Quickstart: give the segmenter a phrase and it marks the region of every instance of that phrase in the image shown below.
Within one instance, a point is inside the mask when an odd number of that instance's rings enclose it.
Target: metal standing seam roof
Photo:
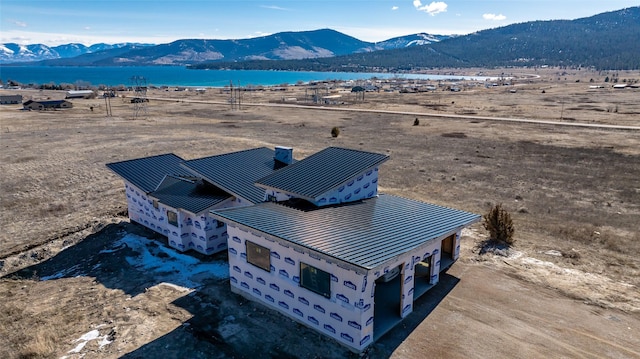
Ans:
[[[257,180],[273,173],[275,164],[274,156],[275,150],[264,147],[252,149],[191,160],[183,162],[183,167],[190,170],[192,173],[202,177],[223,190],[236,196],[247,200],[253,203],[259,203],[263,201],[265,192],[263,188],[258,187],[254,184]]]
[[[284,168],[256,182],[257,186],[274,189],[292,194],[303,199],[314,200],[319,196],[343,184],[369,169],[381,164],[389,158],[387,155],[337,147],[329,147],[323,150]]]
[[[149,193],[149,195],[156,198],[162,203],[173,208],[178,208],[186,210],[196,214],[212,207],[230,198],[230,195],[212,185],[203,183],[199,181],[191,181],[171,176],[166,176],[156,191]]]
[[[180,166],[184,160],[178,156],[172,153],[159,155],[105,164],[111,170],[146,193],[156,190],[166,175],[187,176],[192,176],[190,172]]]
[[[429,241],[451,233],[480,220],[480,216],[472,213],[390,195],[381,195],[377,197],[336,207],[328,207],[307,211],[302,211],[282,204],[267,202],[248,207],[211,211],[214,216],[223,221],[234,223],[301,246],[361,268],[371,270],[398,256],[409,252]]]

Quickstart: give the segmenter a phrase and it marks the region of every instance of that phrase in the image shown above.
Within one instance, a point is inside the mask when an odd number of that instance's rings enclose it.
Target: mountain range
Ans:
[[[640,6],[572,20],[533,21],[480,31],[468,35],[449,38],[439,42],[416,46],[322,58],[294,60],[226,62],[218,61],[192,65],[193,69],[236,69],[377,72],[381,71],[396,72],[417,71],[431,68],[474,67],[488,68],[495,67],[551,66],[592,67],[599,69],[640,69]]]
[[[54,59],[70,58],[86,54],[94,53],[111,50],[125,48],[152,46],[151,44],[143,44],[125,43],[113,44],[99,43],[88,46],[78,43],[72,43],[51,47],[41,44],[22,45],[15,43],[5,43],[0,45],[0,63],[10,63],[31,62]]]
[[[68,44],[50,48],[42,44],[22,46],[15,44],[0,44],[0,63],[7,65],[86,66],[140,66],[159,65],[188,66],[192,68],[330,71],[407,71],[437,67],[485,67],[508,66],[591,66],[602,69],[640,69],[640,6],[573,20],[534,21],[485,30],[462,36],[435,35],[423,33],[399,37],[376,43],[362,41],[331,29],[297,32],[284,32],[262,37],[234,40],[183,39],[166,44],[97,44],[88,47],[80,44]]]
[[[9,43],[0,45],[0,63],[28,63],[32,65],[69,66],[150,65],[184,65],[208,61],[284,60],[338,56],[347,54],[400,48],[423,45],[441,41],[453,37],[449,35],[435,35],[422,33],[393,38],[385,41],[374,43],[363,41],[330,29],[299,32],[284,32],[262,37],[234,40],[185,39],[158,45],[125,43],[112,45],[102,44],[87,46],[80,44],[69,44],[51,47],[42,44],[24,45]]]

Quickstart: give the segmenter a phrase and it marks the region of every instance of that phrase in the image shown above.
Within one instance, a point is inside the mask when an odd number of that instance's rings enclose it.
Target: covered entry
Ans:
[[[413,296],[414,300],[421,296],[434,286],[436,281],[434,276],[432,274],[434,263],[434,257],[435,256],[431,255],[421,261],[416,263],[414,269],[414,289]]]
[[[456,234],[454,233],[442,240],[441,245],[440,272],[447,269],[454,263],[455,259],[456,238]]]
[[[401,314],[402,286],[404,275],[403,264],[390,270],[388,274],[379,278],[375,282],[374,305],[374,341],[390,330],[402,320]]]

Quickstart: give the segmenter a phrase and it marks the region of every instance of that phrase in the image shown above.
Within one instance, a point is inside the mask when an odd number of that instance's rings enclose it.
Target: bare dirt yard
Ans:
[[[290,145],[298,159],[331,145],[390,154],[380,173],[380,191],[483,214],[495,203],[501,203],[513,214],[517,242],[511,249],[483,251],[487,235],[480,223],[464,231],[461,258],[441,279],[441,283],[416,302],[414,312],[361,356],[373,358],[451,357],[455,358],[526,357],[640,358],[640,100],[640,89],[589,88],[604,83],[604,77],[640,81],[640,73],[605,73],[548,69],[524,77],[511,74],[509,86],[484,87],[462,82],[460,92],[443,91],[448,87],[424,93],[367,92],[363,101],[350,92],[323,87],[332,100],[321,104],[302,101],[318,88],[291,86],[276,92],[268,88],[242,93],[240,106],[229,105],[229,93],[212,88],[203,93],[154,88],[148,92],[150,100],[135,117],[130,92],[111,99],[112,116],[107,116],[105,99],[73,99],[74,109],[51,111],[20,111],[18,105],[2,105],[0,114],[0,358],[123,358],[178,357],[201,358],[312,358],[359,357],[338,344],[282,316],[230,292],[224,253],[209,257],[169,250],[164,238],[127,221],[123,182],[106,168],[105,163],[170,152],[187,159],[262,146]],[[488,117],[625,126],[630,129],[593,128],[493,120]],[[64,92],[13,89],[27,99],[64,99]],[[342,130],[336,139],[330,135],[333,126]]]

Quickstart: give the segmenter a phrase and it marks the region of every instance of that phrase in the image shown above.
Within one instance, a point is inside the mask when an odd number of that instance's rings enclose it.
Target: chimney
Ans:
[[[285,165],[290,165],[293,161],[293,148],[280,146],[276,146],[275,148],[275,152],[274,159],[279,162]]]

